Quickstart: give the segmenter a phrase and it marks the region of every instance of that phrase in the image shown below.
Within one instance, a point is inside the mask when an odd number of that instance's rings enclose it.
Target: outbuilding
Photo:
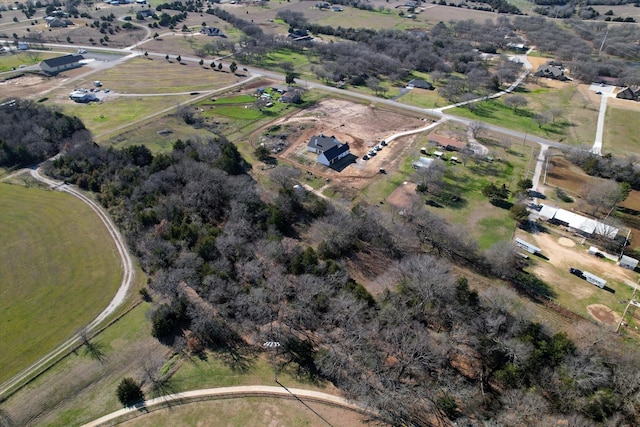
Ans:
[[[536,254],[541,252],[540,248],[521,239],[517,237],[514,241],[516,245],[517,246],[532,254]]]
[[[74,55],[72,54],[44,60],[40,64],[40,68],[45,72],[49,74],[54,74],[70,69],[78,67],[81,65],[81,61],[85,58],[81,55]]]
[[[640,260],[624,255],[620,258],[619,265],[622,267],[631,270],[635,270]]]
[[[586,281],[600,288],[604,288],[607,282],[603,279],[593,274],[586,271],[583,271],[582,275]]]

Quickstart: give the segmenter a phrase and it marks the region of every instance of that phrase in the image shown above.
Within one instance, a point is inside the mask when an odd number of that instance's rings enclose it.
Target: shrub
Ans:
[[[116,392],[117,397],[121,404],[125,407],[130,407],[144,401],[144,395],[139,384],[136,381],[129,377],[124,377],[121,381],[118,386]]]

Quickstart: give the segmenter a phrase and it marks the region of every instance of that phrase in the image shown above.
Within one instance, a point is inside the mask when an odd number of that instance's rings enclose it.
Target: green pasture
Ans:
[[[416,21],[398,16],[399,10],[394,9],[390,12],[386,10],[383,12],[362,10],[351,7],[343,6],[344,12],[326,12],[326,16],[320,18],[313,21],[321,25],[330,25],[334,27],[353,28],[390,29],[404,30],[416,26]],[[419,19],[423,16],[417,15]]]
[[[565,269],[556,269],[556,273],[564,279],[558,283],[548,283],[556,294],[554,300],[560,304],[579,314],[588,318],[591,318],[586,307],[593,304],[602,304],[608,307],[621,316],[626,306],[626,302],[631,298],[633,291],[631,287],[623,283],[612,280],[607,280],[607,286],[615,290],[615,293],[608,292],[593,285],[572,275]],[[571,289],[574,287],[585,288],[589,290],[588,295],[583,296]]]
[[[0,183],[0,234],[4,243],[0,248],[0,342],[4,344],[0,356],[0,382],[7,379],[38,359],[87,324],[105,308],[120,284],[121,267],[115,246],[107,230],[93,211],[78,199],[66,194]]]
[[[514,109],[505,105],[504,100],[512,95],[507,95],[497,99],[481,101],[469,106],[453,108],[446,112],[468,118],[478,120],[553,140],[561,140],[565,143],[580,145],[593,142],[597,121],[598,110],[585,103],[583,96],[579,92],[576,85],[568,85],[563,88],[557,88],[533,86],[533,90],[524,89],[513,94],[525,96],[529,104],[522,108]],[[540,126],[534,118],[537,113],[547,112],[553,108],[561,112],[554,120]]]
[[[184,141],[191,138],[206,138],[214,136],[209,130],[203,127],[197,129],[184,123],[184,120],[173,114],[169,114],[145,122],[135,127],[130,127],[125,131],[101,143],[118,148],[122,148],[133,145],[143,145],[150,149],[153,153],[167,152],[171,151],[176,140],[180,139]],[[171,132],[160,132],[167,130]]]
[[[135,122],[165,109],[169,109],[189,99],[189,94],[179,96],[139,97],[115,97],[100,103],[79,104],[70,101],[60,105],[65,114],[79,117],[90,131],[98,137],[102,134],[114,132],[120,128],[125,127]]]
[[[640,112],[636,110],[629,110],[608,105],[606,112],[603,140],[603,153],[612,152],[621,155],[627,155],[630,153],[636,153],[640,152],[640,134],[638,131],[638,120],[640,117]]]
[[[143,57],[130,60],[97,74],[93,74],[88,80],[78,82],[78,86],[91,87],[92,80],[100,80],[105,88],[109,88],[113,91],[125,94],[175,94],[188,92],[214,90],[227,86],[237,81],[237,77],[230,73],[227,66],[222,72],[209,69],[210,60],[205,62],[204,67],[195,62],[188,62],[178,63],[173,54],[168,61],[163,58],[154,57],[148,60]],[[147,78],[141,77],[149,74],[153,69],[153,78]]]

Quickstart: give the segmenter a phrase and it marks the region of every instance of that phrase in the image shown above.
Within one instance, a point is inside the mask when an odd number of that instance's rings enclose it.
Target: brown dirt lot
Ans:
[[[620,316],[607,307],[603,305],[599,304],[592,304],[587,307],[589,314],[599,322],[607,326],[617,326],[620,319]]]
[[[402,186],[397,187],[387,198],[387,202],[391,205],[400,210],[407,208],[412,202],[415,196],[416,192],[417,184],[409,182],[405,182]]]
[[[299,167],[323,177],[337,180],[340,184],[353,188],[362,188],[369,181],[362,179],[374,177],[381,167],[391,171],[398,167],[398,163],[407,147],[413,141],[414,135],[395,140],[380,151],[371,160],[365,161],[360,158],[386,137],[393,133],[417,128],[425,125],[423,120],[366,105],[338,99],[329,99],[320,102],[314,106],[272,122],[268,125],[298,123],[300,130],[289,137],[289,147],[278,156],[285,159]],[[316,162],[316,155],[307,151],[306,144],[312,136],[322,132],[326,135],[333,135],[341,141],[350,143],[350,151],[357,159],[340,171],[325,167]]]

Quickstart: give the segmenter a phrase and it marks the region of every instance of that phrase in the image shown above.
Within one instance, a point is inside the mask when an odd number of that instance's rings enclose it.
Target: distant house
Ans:
[[[350,154],[349,149],[349,145],[340,143],[334,136],[327,137],[322,134],[314,136],[310,139],[307,145],[308,151],[318,154],[317,161],[321,164],[327,166],[331,166],[343,158]]]
[[[47,27],[52,28],[65,28],[69,26],[70,25],[74,25],[72,21],[68,19],[64,19],[55,17],[46,17],[45,19]]]
[[[430,134],[427,141],[440,147],[448,151],[458,151],[462,152],[468,150],[466,142],[461,141],[441,135],[435,134]]]
[[[549,78],[562,81],[566,81],[570,79],[564,75],[564,67],[559,63],[555,61],[549,61],[538,68],[534,75],[538,77],[542,77]]]
[[[616,98],[628,100],[632,100],[636,101],[640,100],[640,87],[627,87],[617,93]]]
[[[329,3],[325,2],[320,2],[315,4],[316,8],[321,9],[328,9],[332,6]]]
[[[67,55],[63,56],[44,60],[40,63],[40,68],[45,72],[49,74],[54,74],[70,69],[78,67],[82,64],[79,62],[85,58],[81,55]]]
[[[414,79],[410,81],[409,81],[407,85],[407,87],[412,88],[416,88],[430,90],[434,90],[435,88],[432,84],[426,81],[418,79]]]
[[[295,90],[290,90],[286,92],[281,96],[280,101],[284,103],[289,103],[298,104],[302,102],[302,93],[300,90],[294,89]]]
[[[144,19],[148,17],[153,17],[154,13],[155,13],[153,10],[149,9],[143,9],[139,11],[138,11],[136,17],[137,15],[137,19]]]
[[[307,30],[301,29],[294,29],[288,34],[288,38],[294,39],[292,40],[295,41],[308,41],[313,40],[313,37],[309,34]]]
[[[215,36],[224,38],[228,37],[218,28],[214,27],[207,27],[200,30],[201,33],[206,35],[209,36],[215,37]]]

